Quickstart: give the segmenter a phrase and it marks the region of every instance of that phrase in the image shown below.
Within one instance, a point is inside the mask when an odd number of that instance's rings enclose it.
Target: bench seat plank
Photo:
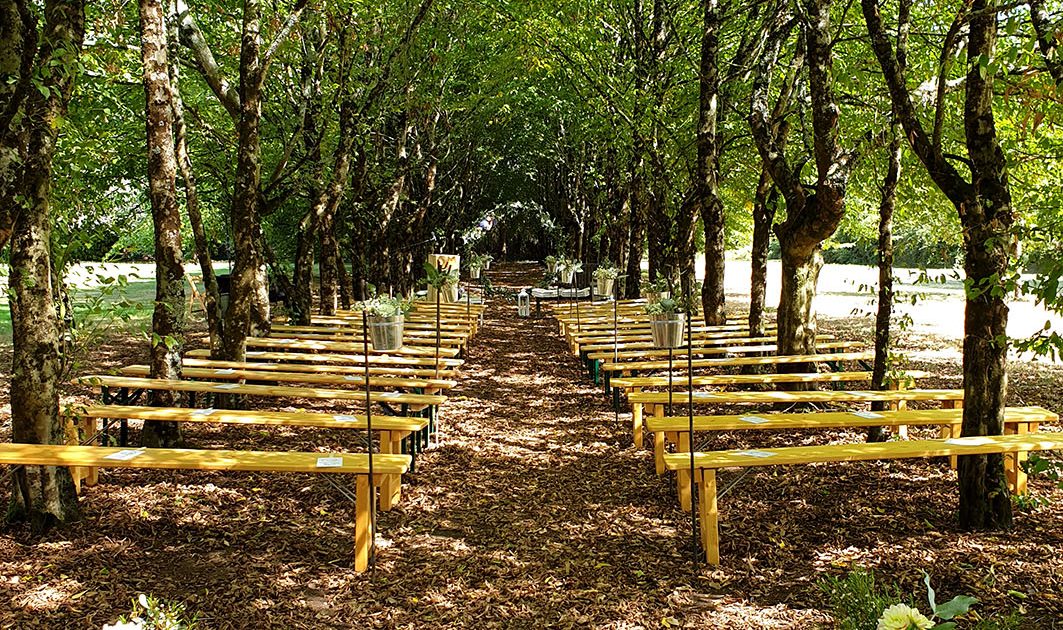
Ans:
[[[182,362],[183,366],[188,367],[224,369],[245,369],[263,372],[294,372],[308,374],[352,375],[363,376],[365,372],[365,366],[326,364],[306,364],[285,362],[273,363],[262,361],[231,361],[203,359],[186,356]],[[370,365],[369,370],[371,376],[391,376],[407,378],[434,378],[436,370],[429,368],[418,368],[403,366],[388,366]],[[452,380],[456,375],[456,369],[442,369],[438,371],[441,379]]]
[[[193,379],[279,381],[320,384],[347,384],[365,386],[365,375],[356,375],[314,374],[299,372],[267,371],[250,368],[206,368],[184,367],[181,376]],[[400,377],[375,377],[371,375],[369,380],[372,387],[385,387],[434,390],[451,389],[457,386],[457,382],[453,380],[435,379],[423,379]],[[150,376],[150,365],[133,365],[120,368],[120,373],[127,376],[144,377]]]
[[[304,362],[349,365],[361,365],[363,370],[366,362],[366,356],[357,354],[305,353],[280,351],[246,351],[246,356],[248,360],[263,361]],[[399,367],[408,366],[412,367],[421,366],[434,368],[435,364],[434,357],[395,356],[387,355],[370,355],[368,360],[371,371],[374,366],[394,366]],[[465,362],[461,359],[440,357],[439,362],[440,369],[460,367]],[[196,349],[185,352],[185,357],[192,358],[206,358],[210,356],[210,349]]]

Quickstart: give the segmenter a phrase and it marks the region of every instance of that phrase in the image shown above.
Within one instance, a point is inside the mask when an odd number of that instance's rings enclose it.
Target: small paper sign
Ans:
[[[230,374],[234,374],[236,370],[229,368],[225,369],[220,369],[216,371],[216,374],[223,375]]]
[[[240,387],[240,384],[230,383],[228,384],[219,384],[214,386],[215,389],[219,389],[228,390],[234,389]]]
[[[397,398],[402,396],[403,394],[399,392],[384,392],[379,394],[379,398]]]
[[[142,454],[145,451],[139,450],[121,450],[104,457],[104,459],[124,461],[130,460]]]
[[[347,375],[349,376],[344,376],[344,380],[349,381],[357,381],[361,380],[360,377],[355,376],[351,376]]]
[[[952,438],[944,440],[944,443],[953,445],[970,446],[980,446],[994,443],[994,440],[983,437],[972,436],[970,437],[966,437]]]
[[[337,468],[343,466],[343,457],[318,457],[316,465],[319,468]]]
[[[248,356],[259,356],[265,354],[265,351],[247,351],[244,353]]]
[[[190,415],[197,416],[208,416],[212,414],[215,410],[214,408],[206,408],[204,409],[197,409],[190,412]]]
[[[737,455],[760,458],[765,458],[772,457],[778,454],[775,453],[757,450],[749,450],[745,451],[741,451],[734,453]]]
[[[868,411],[857,411],[852,413],[852,415],[865,419],[878,419],[883,417],[883,415],[876,413]]]
[[[740,416],[738,420],[753,424],[760,424],[770,422],[769,419],[756,416]]]
[[[337,421],[348,422],[352,422],[357,420],[356,416],[345,414],[333,414],[333,419]]]

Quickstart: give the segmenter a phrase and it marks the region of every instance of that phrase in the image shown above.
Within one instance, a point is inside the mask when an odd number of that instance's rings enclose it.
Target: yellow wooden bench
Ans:
[[[104,390],[104,404],[111,403],[110,396],[105,390],[111,388],[126,390],[161,390],[196,394],[257,396],[364,402],[366,398],[366,392],[357,390],[282,386],[252,385],[235,383],[222,383],[198,381],[158,379],[103,375],[88,375],[75,378],[74,382]],[[399,392],[370,392],[369,401],[383,405],[387,410],[389,405],[401,405],[410,410],[429,408],[432,412],[430,420],[434,418],[435,409],[447,400],[445,396]],[[120,396],[119,402],[126,402],[126,396]]]
[[[253,361],[240,362],[236,361],[212,360],[208,358],[196,358],[186,355],[182,363],[185,367],[228,369],[247,369],[268,372],[297,372],[311,374],[323,374],[364,376],[365,370],[364,365],[319,363],[310,364],[283,362],[273,363]],[[435,378],[436,370],[429,368],[423,368],[370,364],[369,371],[371,376],[391,376],[409,378]],[[453,369],[440,369],[439,378],[453,380],[458,372]],[[286,357],[290,353],[274,353],[282,358]],[[324,357],[331,355],[315,355],[307,356]]]
[[[129,449],[112,447],[0,443],[0,463],[14,465],[83,467],[99,468],[103,467],[157,469],[207,470],[341,474],[356,474],[355,571],[364,571],[368,568],[370,543],[373,536],[371,485],[378,488],[389,475],[402,475],[408,471],[411,457],[407,455],[381,454],[373,456],[373,480],[369,478],[369,454],[328,454],[308,452],[281,452],[175,449]]]
[[[258,351],[250,350],[245,353],[248,361],[277,361],[286,363],[299,362],[333,365],[357,365],[362,371],[367,360],[365,355],[353,354],[307,353],[280,351]],[[423,368],[427,369],[436,367],[435,357],[398,356],[371,354],[368,358],[371,374],[374,366]],[[441,357],[438,364],[441,374],[448,369],[452,370],[464,364],[462,359]],[[185,352],[185,358],[208,358],[211,352],[206,349],[196,349]]]
[[[768,385],[784,383],[827,383],[871,381],[872,371],[843,371],[841,372],[809,372],[754,374],[730,374],[698,375],[688,379],[686,374],[673,376],[672,386],[686,387],[691,380],[694,386],[723,386]],[[625,395],[642,391],[646,388],[663,388],[670,384],[667,376],[653,376],[651,377],[632,377],[612,379],[611,386]],[[900,380],[914,380],[930,376],[929,372],[912,370],[896,375]]]
[[[701,523],[701,543],[708,563],[718,565],[720,560],[716,473],[717,469],[860,461],[962,456],[993,453],[1014,454],[1063,449],[1063,433],[1029,433],[998,436],[950,438],[946,440],[928,440],[810,446],[694,453],[693,477],[699,489],[698,507]],[[690,453],[665,454],[665,465],[668,470],[691,472]],[[1025,484],[1025,472],[1017,466],[1015,475]]]
[[[572,345],[576,354],[607,351],[611,353],[614,349],[621,351],[655,347],[652,340],[652,333],[648,331],[644,334],[632,335],[614,338],[610,335],[589,337],[581,336],[573,336]],[[706,340],[717,340],[721,342],[740,338],[744,343],[756,338],[759,342],[771,342],[777,338],[769,330],[764,337],[749,338],[747,329],[734,331],[710,331],[692,332],[691,337],[696,342]],[[819,337],[827,340],[828,336],[824,335]]]
[[[963,410],[959,405],[948,408],[921,410],[905,410],[866,412],[773,413],[757,415],[742,415],[693,416],[694,432],[717,431],[748,431],[847,428],[926,426],[939,426],[941,438],[959,437],[962,422]],[[677,452],[689,452],[691,443],[689,429],[690,417],[653,417],[646,419],[646,430],[653,434],[655,467],[658,474],[665,472],[664,458],[668,443],[674,444]],[[1010,407],[1005,409],[1004,424],[1006,434],[1037,432],[1041,423],[1058,421],[1058,415],[1039,407]],[[690,476],[681,472],[678,481],[678,495],[683,510],[690,510]],[[1025,492],[1025,482],[1019,483],[1009,459],[1008,476],[1014,482],[1020,494]],[[1020,464],[1026,457],[1020,454],[1016,456]],[[956,463],[953,457],[949,464],[954,468]]]
[[[871,402],[881,402],[896,406],[909,402],[924,401],[941,401],[943,408],[962,404],[964,393],[962,389],[913,389],[909,390],[868,391],[843,390],[839,391],[764,391],[710,392],[703,391],[687,392],[671,392],[672,405],[686,405],[692,400],[694,405],[705,404],[788,404],[811,403],[836,404]],[[628,398],[632,405],[632,418],[635,447],[641,448],[643,441],[643,406],[649,406],[652,415],[662,417],[669,402],[669,392],[639,392],[630,394]]]
[[[869,351],[859,352],[838,352],[803,355],[772,355],[752,357],[747,356],[696,358],[691,361],[692,367],[696,370],[711,368],[730,368],[748,366],[772,366],[811,363],[819,363],[838,364],[844,362],[866,362],[874,359],[874,353]],[[613,378],[634,376],[641,372],[666,370],[669,366],[667,361],[654,360],[650,361],[618,362],[606,361],[601,363],[600,372],[604,375],[607,392]],[[687,362],[684,358],[673,362],[673,370],[686,370]]]
[[[302,427],[311,428],[367,430],[368,426],[366,416],[304,412],[289,412],[250,410],[196,409],[172,407],[147,407],[123,405],[101,405],[79,406],[63,408],[64,416],[81,431],[80,443],[98,433],[98,420],[150,420],[179,422]],[[404,454],[403,441],[409,438],[410,470],[413,470],[419,442],[417,438],[429,425],[428,419],[415,417],[378,416],[373,418],[373,429],[379,437],[380,451],[385,454]],[[401,475],[389,475],[381,485],[380,509],[387,511],[401,499]],[[83,479],[90,486],[98,483],[95,468],[72,472],[77,487]]]
[[[692,351],[693,356],[725,354],[774,353],[778,350],[775,343],[765,343],[746,345],[740,340],[738,342],[721,344],[712,342],[718,340],[703,340],[702,344],[695,341]],[[587,358],[591,360],[607,360],[619,363],[627,360],[640,361],[652,357],[664,357],[669,355],[669,350],[660,348],[649,348],[640,350],[624,351],[615,354],[611,352],[604,352],[588,353]],[[836,350],[847,351],[859,345],[845,341],[821,341],[816,344],[816,349],[830,351]],[[671,353],[675,361],[685,359],[687,351],[685,347],[672,349]]]
[[[196,380],[238,380],[300,383],[306,385],[347,385],[365,387],[365,374],[357,375],[318,374],[299,372],[258,370],[254,368],[217,368],[183,367],[181,377]],[[433,394],[456,387],[457,382],[453,380],[379,376],[375,377],[371,375],[369,381],[372,388],[382,388],[414,390],[414,393]],[[150,365],[133,365],[121,368],[119,372],[124,376],[150,377]]]
[[[364,348],[363,343],[321,340],[302,340],[290,338],[275,338],[249,337],[246,341],[247,348],[265,348],[275,350],[285,350],[302,351],[311,350],[332,353],[341,352],[362,352]],[[438,349],[428,346],[405,345],[398,350],[385,352],[376,352],[370,346],[370,352],[376,354],[407,355],[426,357],[435,357],[437,352],[439,357],[453,358],[461,354],[458,349],[445,347]]]

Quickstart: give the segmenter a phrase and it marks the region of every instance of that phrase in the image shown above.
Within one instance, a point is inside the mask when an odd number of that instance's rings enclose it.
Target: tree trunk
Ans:
[[[319,314],[327,316],[335,315],[338,306],[338,300],[339,296],[337,263],[335,253],[338,249],[335,237],[335,225],[331,214],[326,214],[321,217],[321,222],[319,226],[319,261],[320,277]]]
[[[177,164],[184,184],[185,202],[191,228],[193,233],[194,247],[204,286],[204,303],[212,356],[220,356],[222,333],[222,316],[220,306],[220,294],[199,203],[198,189],[187,146],[187,127],[184,117],[184,109],[180,89],[179,41],[177,3],[171,0],[169,10],[168,46],[167,55],[169,67],[171,99],[173,108],[173,129]]]
[[[59,327],[53,295],[50,253],[51,222],[50,207],[52,164],[60,123],[72,93],[85,27],[84,3],[49,1],[44,8],[45,23],[36,57],[33,50],[22,50],[25,71],[41,77],[41,88],[29,91],[21,102],[9,102],[21,116],[18,131],[8,127],[12,120],[6,120],[0,133],[17,139],[17,150],[24,158],[15,170],[21,188],[12,205],[0,209],[0,214],[15,218],[12,226],[9,282],[13,345],[10,390],[13,443],[64,444],[66,435],[59,411],[60,358],[59,353]],[[81,518],[72,478],[67,467],[26,466],[15,468],[8,519],[28,519],[36,532],[45,529]],[[0,58],[8,51],[13,37],[23,45],[31,45],[26,38],[33,29],[19,33],[7,22],[0,32]],[[20,7],[24,26],[33,25],[33,18],[25,7]]]
[[[872,376],[872,385],[875,389],[884,390],[890,385],[886,382],[891,335],[890,321],[892,317],[894,296],[892,271],[894,256],[892,225],[902,161],[902,135],[898,125],[895,124],[889,150],[889,163],[887,173],[883,183],[883,191],[880,205],[877,259],[879,280],[878,287],[878,299],[875,329],[875,355]],[[889,433],[882,427],[871,427],[868,432],[868,442],[885,441]],[[876,402],[871,404],[873,412],[887,409],[887,404],[883,402]]]
[[[18,197],[22,194],[26,143],[25,127],[15,119],[29,95],[37,44],[36,19],[23,2],[15,0],[0,0],[0,66],[0,76],[10,79],[0,82],[0,249],[6,246],[10,239],[20,207]]]
[[[705,238],[705,275],[701,291],[701,299],[706,325],[721,325],[726,322],[725,305],[725,217],[723,203],[719,196],[718,184],[719,174],[717,135],[719,76],[717,61],[719,34],[718,0],[702,0],[703,24],[700,65],[699,104],[699,121],[697,139],[698,193]]]
[[[139,0],[143,78],[146,101],[147,172],[155,238],[156,294],[153,313],[150,358],[151,378],[181,379],[181,362],[186,305],[181,250],[181,221],[176,188],[176,161],[172,128],[172,110],[164,16],[161,0]],[[172,447],[182,442],[179,422],[146,421],[142,433],[142,444],[147,447]],[[155,406],[176,406],[176,392],[152,391],[151,400]]]
[[[765,328],[764,316],[767,276],[767,267],[772,223],[774,219],[777,201],[777,191],[765,167],[761,173],[754,199],[753,212],[753,231],[751,253],[751,267],[749,319],[749,332],[752,337],[764,336]]]
[[[777,318],[778,322],[778,355],[815,354],[816,321],[813,303],[819,274],[823,264],[821,248],[818,244],[810,249],[783,249],[782,254],[782,285]],[[794,371],[801,371],[806,366],[800,365]]]
[[[251,330],[253,305],[256,301],[258,262],[256,237],[257,233],[257,201],[261,177],[260,142],[262,84],[260,50],[261,9],[258,0],[246,0],[244,8],[240,61],[240,95],[238,127],[238,148],[234,194],[230,212],[231,233],[235,252],[232,271],[229,303],[224,323],[223,352],[225,360],[244,361],[246,354],[246,340]]]

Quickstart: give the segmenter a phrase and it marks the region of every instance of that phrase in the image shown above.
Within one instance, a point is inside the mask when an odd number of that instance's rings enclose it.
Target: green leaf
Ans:
[[[978,601],[976,598],[968,596],[957,596],[948,602],[935,609],[935,613],[938,617],[945,620],[949,620],[966,613],[970,607]]]

